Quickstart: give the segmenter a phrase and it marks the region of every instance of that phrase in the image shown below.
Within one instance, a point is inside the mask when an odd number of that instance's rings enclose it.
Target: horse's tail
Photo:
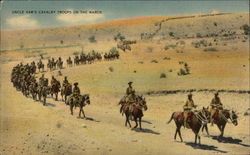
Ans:
[[[170,119],[167,123],[168,124],[171,122],[175,113],[176,112],[173,112]]]
[[[123,111],[123,105],[121,105],[120,109],[120,113],[124,114],[122,113]]]

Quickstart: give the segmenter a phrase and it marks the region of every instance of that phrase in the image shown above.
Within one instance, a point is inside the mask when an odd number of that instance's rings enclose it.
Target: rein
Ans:
[[[202,115],[202,116],[198,113],[199,114],[195,114],[196,118],[201,121],[201,124],[207,124],[208,123],[207,119],[202,118],[205,117],[206,118],[202,112],[201,111]]]
[[[228,121],[228,120],[222,112],[219,112],[219,115],[220,113],[223,119],[224,120],[228,123],[232,123],[231,117],[230,118],[231,122]],[[231,113],[229,114],[231,115]]]

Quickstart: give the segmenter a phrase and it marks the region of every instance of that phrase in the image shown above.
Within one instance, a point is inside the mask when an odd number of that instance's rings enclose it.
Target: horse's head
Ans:
[[[142,96],[138,96],[138,104],[142,107],[143,107],[146,112],[147,108],[148,110],[145,98]]]
[[[209,107],[205,108],[207,107],[203,107],[201,111],[202,112],[202,116],[209,122],[210,120],[210,116],[211,114],[209,110]]]
[[[237,117],[238,119],[238,117],[235,111],[233,110],[231,110],[230,113],[230,119],[235,126],[239,125],[238,124]]]
[[[86,94],[81,97],[83,97],[83,101],[88,104],[90,104],[90,99],[89,94]]]

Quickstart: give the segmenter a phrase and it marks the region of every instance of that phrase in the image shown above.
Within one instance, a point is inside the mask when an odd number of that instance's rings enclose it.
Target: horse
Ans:
[[[43,102],[42,100],[44,107],[46,104],[46,100],[47,96],[50,92],[49,87],[47,86],[41,86],[43,87],[39,86],[38,89],[38,95],[39,101],[41,101],[43,97]]]
[[[34,82],[29,85],[29,90],[34,101],[35,100],[36,102],[37,98],[38,90],[38,86],[37,82]]]
[[[136,103],[132,104],[124,102],[122,104],[122,99],[119,104],[121,104],[120,113],[122,113],[122,116],[124,112],[126,117],[125,122],[125,126],[127,126],[127,122],[131,128],[130,120],[129,122],[130,115],[131,117],[132,115],[136,124],[133,128],[137,128],[138,124],[138,121],[137,121],[139,118],[139,124],[140,130],[142,130],[141,125],[141,119],[143,116],[143,112],[142,108],[143,109],[146,111],[148,109],[147,107],[145,98],[144,98],[141,96],[137,96],[136,99]]]
[[[219,129],[221,133],[220,133],[219,137],[223,137],[224,133],[224,130],[227,123],[231,123],[227,120],[229,119],[235,127],[236,125],[237,127],[238,123],[237,119],[238,117],[235,111],[231,110],[224,109],[222,110],[216,111],[213,117],[214,117],[214,124],[216,124]],[[208,134],[208,128],[206,123],[202,128],[202,132],[205,127],[206,130]]]
[[[56,98],[55,99],[57,102],[58,98],[58,94],[60,91],[61,86],[59,81],[55,80],[57,81],[55,82],[51,85],[51,94],[52,98],[54,93]]]
[[[195,136],[195,144],[197,144],[197,137],[200,145],[200,138],[199,133],[201,126],[202,128],[203,123],[207,123],[207,121],[210,115],[208,114],[210,114],[208,110],[208,109],[203,107],[203,109],[195,112],[190,112],[188,113],[189,119],[187,119],[187,123],[190,129],[194,132]],[[175,141],[176,140],[177,132],[181,140],[182,143],[183,141],[180,130],[184,123],[184,113],[182,112],[173,112],[170,119],[167,123],[168,124],[174,119],[176,126],[176,131],[174,137]]]
[[[63,88],[62,86],[61,93],[62,100],[64,100],[66,104],[67,99],[67,95],[68,96],[72,94],[72,85],[70,83],[66,84]]]
[[[81,118],[81,113],[83,114],[84,118],[86,117],[84,112],[83,107],[87,105],[85,104],[90,104],[90,99],[89,94],[83,94],[85,95],[80,95],[78,96],[78,100],[75,100],[74,96],[72,95],[69,97],[66,103],[70,105],[70,111],[72,116],[73,114],[73,108],[79,107],[79,118]]]
[[[44,65],[41,61],[37,63],[38,69],[40,73],[40,70],[41,68],[43,72],[44,70]]]
[[[72,63],[73,63],[71,59],[67,59],[67,66],[72,67]]]

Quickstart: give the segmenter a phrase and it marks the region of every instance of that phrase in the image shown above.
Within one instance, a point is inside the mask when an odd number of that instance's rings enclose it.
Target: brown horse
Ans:
[[[126,118],[125,122],[125,126],[127,126],[127,122],[131,128],[131,125],[129,120],[130,116],[133,116],[134,120],[136,124],[134,127],[135,128],[137,128],[138,124],[138,121],[137,121],[139,118],[139,125],[141,130],[142,130],[141,125],[141,119],[143,116],[143,108],[146,112],[147,108],[146,102],[144,97],[140,96],[135,97],[137,98],[136,100],[137,102],[133,104],[126,103],[122,103],[120,110],[120,113],[125,113]],[[132,110],[129,109],[132,108]]]
[[[224,130],[227,123],[231,123],[227,120],[229,119],[232,123],[233,124],[236,126],[238,125],[237,117],[238,119],[238,117],[235,111],[231,110],[224,109],[219,111],[218,111],[211,117],[214,117],[214,124],[216,124],[220,131],[221,132],[220,137],[223,137],[224,133]],[[202,132],[205,127],[206,130],[208,134],[208,128],[206,123],[202,128]]]
[[[199,134],[200,128],[201,128],[203,123],[207,123],[207,119],[209,118],[209,114],[208,109],[203,107],[203,109],[195,112],[189,112],[189,116],[187,120],[187,125],[188,123],[190,130],[191,128],[195,135],[195,144],[197,144],[197,137],[200,145],[200,138]],[[184,116],[183,112],[174,112],[171,117],[169,121],[166,123],[168,124],[174,119],[176,126],[176,130],[175,134],[174,139],[176,139],[177,133],[178,133],[182,143],[183,141],[180,130],[184,123]]]
[[[89,94],[85,94],[83,95],[79,95],[78,101],[75,101],[73,96],[70,96],[68,100],[67,99],[67,104],[71,105],[70,106],[71,115],[73,115],[73,108],[75,107],[79,107],[80,111],[79,109],[79,119],[81,116],[81,112],[83,115],[85,119],[85,114],[83,108],[86,104],[90,104],[90,99]]]
[[[56,98],[55,99],[57,102],[58,98],[58,94],[60,91],[61,86],[60,82],[56,80],[51,86],[51,94],[52,98],[54,93]]]

